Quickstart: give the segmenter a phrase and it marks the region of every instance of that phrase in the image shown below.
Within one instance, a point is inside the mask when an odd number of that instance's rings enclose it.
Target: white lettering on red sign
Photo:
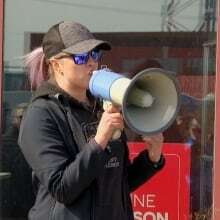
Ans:
[[[157,212],[147,212],[143,213],[139,211],[135,211],[137,212],[134,212],[134,219],[137,220],[169,220],[168,214],[167,212],[163,213]]]
[[[143,195],[132,194],[131,197],[132,203],[134,208],[135,207],[140,207],[155,208],[155,199],[156,195],[154,194],[141,194]]]

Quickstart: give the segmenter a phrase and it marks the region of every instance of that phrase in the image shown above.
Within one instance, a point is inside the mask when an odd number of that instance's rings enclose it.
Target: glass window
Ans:
[[[171,71],[178,81],[181,89],[181,106],[175,122],[164,132],[165,143],[187,143],[191,150],[191,158],[189,184],[190,190],[190,213],[192,220],[205,219],[211,219],[212,199],[212,182],[214,125],[215,87],[216,17],[216,0],[156,0],[140,1],[124,0],[118,1],[96,0],[92,1],[80,0],[5,0],[4,49],[4,74],[3,123],[2,144],[0,148],[0,216],[1,220],[12,219],[27,219],[27,214],[34,202],[34,195],[31,183],[31,169],[26,162],[19,148],[17,141],[20,121],[24,112],[28,105],[32,94],[31,88],[23,65],[22,56],[40,45],[44,33],[52,25],[62,20],[74,20],[86,25],[96,36],[112,43],[113,47],[112,51],[104,55],[102,63],[114,71],[125,75],[131,78],[144,69],[155,67]],[[129,130],[129,141],[140,141],[140,137]]]

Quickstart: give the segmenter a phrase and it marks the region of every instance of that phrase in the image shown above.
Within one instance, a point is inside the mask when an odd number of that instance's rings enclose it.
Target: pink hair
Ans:
[[[46,62],[45,56],[43,52],[43,48],[42,47],[38,47],[28,54],[24,56],[24,62],[30,82],[31,86],[31,89],[35,90],[36,89],[41,85],[41,83],[49,78],[48,69],[48,65]]]

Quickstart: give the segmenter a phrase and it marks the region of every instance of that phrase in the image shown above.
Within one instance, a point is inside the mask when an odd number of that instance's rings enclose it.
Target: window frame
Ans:
[[[220,136],[218,133],[220,126],[220,3],[217,8],[218,8],[217,21],[217,34],[216,55],[216,74],[215,95],[215,126],[214,128],[215,132],[214,139],[214,150],[213,171],[213,211],[212,209],[213,217],[212,215],[213,220],[216,220],[220,219],[220,172],[219,174],[220,166],[220,147],[219,149],[220,143]]]

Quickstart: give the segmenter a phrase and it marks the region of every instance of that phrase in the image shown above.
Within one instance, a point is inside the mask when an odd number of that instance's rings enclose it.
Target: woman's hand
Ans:
[[[106,148],[109,141],[112,137],[114,131],[117,129],[123,130],[124,128],[124,123],[123,118],[121,114],[119,109],[112,105],[109,105],[108,107],[103,113],[97,129],[97,132],[95,138],[94,138],[97,143],[104,149]]]
[[[152,162],[156,162],[155,163],[159,161],[161,156],[163,143],[164,139],[163,134],[161,133],[158,134],[150,136],[147,136],[143,137],[143,139],[147,144],[148,146],[149,144],[148,150],[149,154],[149,158]]]

